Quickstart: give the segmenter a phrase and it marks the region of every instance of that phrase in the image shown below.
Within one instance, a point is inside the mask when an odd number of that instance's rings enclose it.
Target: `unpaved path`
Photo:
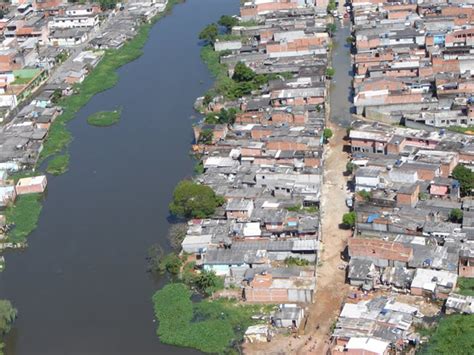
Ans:
[[[329,124],[334,133],[325,154],[324,182],[322,188],[321,208],[322,214],[322,233],[323,249],[320,256],[320,262],[317,271],[317,290],[314,304],[310,305],[309,317],[305,331],[305,338],[311,336],[312,340],[298,349],[298,353],[305,354],[321,354],[325,353],[326,342],[329,338],[331,327],[337,318],[344,299],[349,291],[349,286],[345,282],[345,274],[344,263],[340,256],[347,244],[347,239],[352,232],[338,228],[344,213],[348,212],[345,202],[347,195],[346,189],[347,179],[344,175],[346,164],[348,158],[343,149],[346,130],[338,126]]]

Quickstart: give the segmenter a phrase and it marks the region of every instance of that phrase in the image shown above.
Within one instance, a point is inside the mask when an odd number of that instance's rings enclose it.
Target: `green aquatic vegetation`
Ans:
[[[15,203],[8,206],[5,213],[7,222],[9,224],[15,224],[14,228],[8,233],[8,241],[14,243],[23,243],[26,241],[26,237],[36,228],[39,217],[42,207],[40,200],[42,196],[39,194],[30,194],[26,195],[22,195],[18,197]]]
[[[46,170],[49,173],[53,175],[60,175],[66,172],[68,169],[70,157],[69,154],[65,153],[67,154],[58,155],[49,161]]]
[[[161,342],[174,345],[194,348],[207,353],[223,353],[229,350],[236,342],[240,342],[247,327],[256,323],[250,318],[254,315],[266,312],[273,306],[242,305],[230,300],[215,300],[211,301],[205,300],[195,303],[191,301],[191,291],[183,283],[173,283],[156,292],[152,298],[153,302],[155,315],[159,322],[157,333]]]
[[[91,125],[99,127],[107,127],[115,124],[120,121],[121,115],[121,109],[115,109],[117,110],[109,111],[100,111],[91,115],[87,118],[87,122]]]

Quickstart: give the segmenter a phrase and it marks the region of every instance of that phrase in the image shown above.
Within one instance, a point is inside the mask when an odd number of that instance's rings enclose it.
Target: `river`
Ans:
[[[350,34],[350,22],[347,18],[344,22],[337,20],[337,31],[334,35],[333,42],[333,48],[331,55],[332,67],[335,68],[335,74],[333,80],[331,80],[330,92],[331,112],[330,111],[331,120],[343,127],[349,127],[352,120],[351,114],[352,104],[352,67],[350,53],[350,47],[346,41]]]
[[[155,332],[151,296],[165,282],[146,273],[146,256],[148,247],[157,242],[166,245],[168,206],[174,185],[181,179],[191,175],[194,163],[188,154],[192,138],[193,101],[211,86],[213,80],[199,56],[198,32],[207,24],[218,20],[221,14],[237,14],[239,3],[235,0],[189,0],[173,9],[172,14],[159,21],[152,30],[142,57],[118,70],[120,80],[115,87],[94,97],[69,125],[75,139],[70,146],[71,162],[69,172],[59,177],[50,177],[47,196],[37,229],[29,236],[29,248],[21,252],[13,252],[6,255],[7,268],[0,276],[0,298],[10,299],[19,310],[19,317],[6,341],[6,355],[33,354],[185,354],[193,351],[160,344]],[[100,110],[110,110],[123,106],[121,123],[109,128],[91,127],[86,122],[87,116]]]

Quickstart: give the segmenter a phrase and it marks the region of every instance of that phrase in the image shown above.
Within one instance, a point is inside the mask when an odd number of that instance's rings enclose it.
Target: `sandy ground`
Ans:
[[[341,258],[341,253],[347,245],[347,240],[350,235],[351,231],[338,228],[344,213],[348,212],[345,202],[347,195],[346,189],[347,179],[343,174],[346,167],[347,153],[343,152],[345,129],[334,125],[330,127],[335,132],[326,150],[324,176],[321,204],[322,218],[322,234],[323,248],[318,269],[316,300],[309,308],[309,317],[305,330],[305,338],[303,346],[299,347],[297,352],[301,354],[325,354],[326,343],[329,339],[331,326],[335,323],[343,302],[349,291],[349,287],[345,282],[345,264]],[[309,336],[312,340],[308,341]]]

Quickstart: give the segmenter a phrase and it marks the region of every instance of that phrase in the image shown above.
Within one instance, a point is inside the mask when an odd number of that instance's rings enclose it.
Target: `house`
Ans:
[[[15,188],[15,186],[6,185],[4,186],[0,186],[0,206],[3,207],[7,206],[10,202],[14,202],[16,198],[17,194]]]
[[[352,257],[364,258],[364,259],[373,261],[375,265],[380,267],[393,266],[406,266],[413,256],[413,249],[405,246],[401,243],[376,239],[354,237],[349,239],[348,244],[349,255]]]
[[[282,328],[299,328],[301,323],[304,318],[304,309],[296,304],[280,304],[278,310],[272,315],[271,320],[272,325]]]
[[[370,191],[379,187],[383,186],[385,182],[384,178],[382,176],[384,169],[379,167],[362,167],[357,169],[355,173],[355,183],[356,185],[355,190],[358,191],[366,190],[364,191]]]
[[[268,342],[270,341],[272,337],[272,333],[268,325],[255,325],[253,326],[248,327],[244,334],[244,342],[249,343]]]
[[[418,184],[406,184],[402,186],[397,190],[396,194],[397,205],[400,206],[407,205],[411,207],[415,207],[418,201],[419,196],[420,192],[420,188]]]
[[[458,273],[460,277],[474,278],[474,247],[471,246],[470,248],[462,249],[459,254],[459,258]]]
[[[237,219],[242,220],[249,219],[251,216],[254,208],[254,204],[252,200],[240,199],[232,199],[228,201],[225,207],[226,217],[229,219]]]
[[[418,268],[415,273],[411,286],[411,294],[436,299],[447,299],[450,292],[452,292],[456,286],[458,275],[452,272]]]
[[[382,341],[377,339],[364,337],[351,337],[349,341],[345,346],[346,351],[343,353],[349,355],[388,355],[390,348],[389,349],[390,343],[386,341]]]
[[[34,193],[41,193],[45,191],[47,185],[47,181],[46,176],[43,175],[39,176],[23,178],[19,179],[16,185],[15,189],[17,194],[20,195]]]
[[[361,259],[357,257],[353,257],[350,259],[349,266],[348,279],[351,286],[360,287],[365,290],[371,290],[375,288],[377,281],[380,277],[380,274],[374,264],[372,260]]]
[[[446,301],[445,306],[446,310],[446,314],[460,313],[463,314],[474,314],[474,296],[469,296],[451,293]]]
[[[275,275],[275,277],[270,273],[255,274],[244,288],[244,298],[247,302],[254,303],[309,303],[313,302],[316,280],[314,276],[295,276]]]

